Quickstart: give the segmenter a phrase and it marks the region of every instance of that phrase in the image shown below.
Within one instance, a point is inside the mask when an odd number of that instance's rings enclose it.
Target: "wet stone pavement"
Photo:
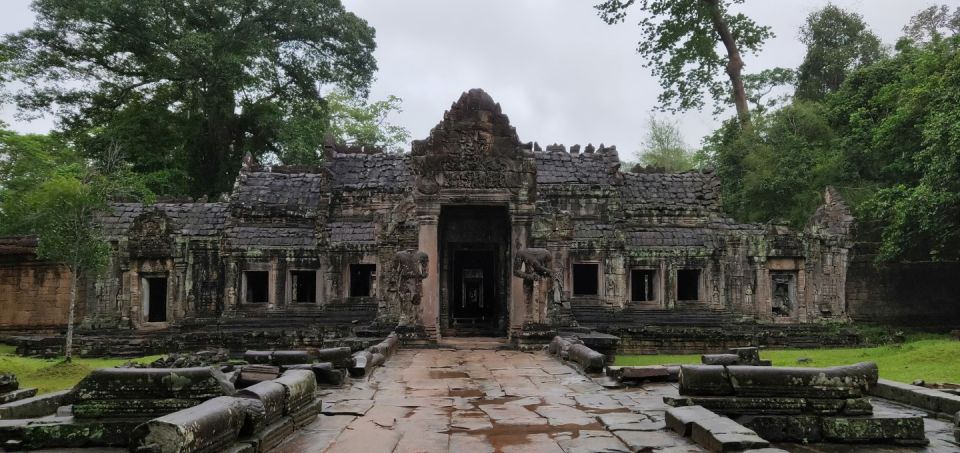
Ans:
[[[663,395],[677,395],[676,384],[648,384],[640,388],[607,389],[543,352],[527,353],[509,350],[494,350],[496,343],[459,339],[454,348],[421,350],[409,349],[401,350],[364,380],[355,380],[346,388],[329,390],[323,397],[323,414],[313,423],[296,432],[273,452],[280,453],[343,452],[382,453],[430,452],[545,452],[568,453],[653,451],[667,453],[701,452],[705,450],[665,428]],[[928,436],[934,437],[928,448],[860,446],[783,444],[776,446],[790,451],[817,452],[925,452],[957,451],[949,441],[951,427],[946,423],[928,419]],[[884,410],[900,410],[894,405],[885,405]]]
[[[655,449],[662,452],[700,452],[704,450],[664,428],[663,394],[675,394],[677,389],[667,384],[629,390],[607,390],[546,354],[501,350],[434,349],[430,350],[401,350],[365,381],[354,381],[349,388],[334,390],[323,396],[324,413],[312,424],[297,432],[275,451],[296,453],[317,452],[547,452],[568,453],[649,451]]]

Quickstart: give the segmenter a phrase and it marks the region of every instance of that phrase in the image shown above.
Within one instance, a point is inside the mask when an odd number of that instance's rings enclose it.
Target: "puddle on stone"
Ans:
[[[428,377],[432,379],[444,379],[465,378],[469,378],[469,375],[465,372],[460,371],[440,370],[429,370]]]

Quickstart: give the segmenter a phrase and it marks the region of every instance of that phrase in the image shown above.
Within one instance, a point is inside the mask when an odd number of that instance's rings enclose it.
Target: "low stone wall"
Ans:
[[[180,351],[194,351],[216,349],[224,349],[238,354],[248,350],[267,349],[291,349],[347,347],[357,351],[378,343],[383,337],[358,337],[350,326],[338,327],[321,326],[313,328],[282,328],[274,327],[218,330],[213,328],[203,330],[187,331],[176,329],[154,332],[117,331],[112,335],[81,333],[74,338],[75,356],[86,357],[136,357]],[[51,336],[25,336],[7,337],[6,342],[16,344],[18,355],[44,357],[62,356],[64,340],[61,335]]]
[[[620,337],[617,354],[628,355],[653,354],[693,354],[725,352],[733,348],[751,346],[762,346],[774,348],[801,348],[850,347],[862,344],[864,338],[853,326],[835,325],[771,325],[744,323],[730,325],[725,327],[655,326],[621,327],[609,329],[597,329]]]
[[[847,312],[854,321],[913,327],[931,330],[954,330],[960,322],[960,278],[960,262],[929,262],[895,263],[877,267],[873,262],[874,256],[868,245],[858,244],[854,252],[847,274],[846,292]]]
[[[0,331],[55,331],[66,326],[69,305],[70,273],[64,267],[41,262],[28,261],[5,264],[0,262]]]

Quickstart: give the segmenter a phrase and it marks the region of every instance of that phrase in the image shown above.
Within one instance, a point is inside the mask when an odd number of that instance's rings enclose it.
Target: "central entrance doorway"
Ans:
[[[505,336],[509,317],[507,301],[508,297],[509,231],[508,213],[505,206],[470,206],[444,206],[441,210],[440,223],[441,235],[440,240],[441,324],[442,334],[446,336]]]

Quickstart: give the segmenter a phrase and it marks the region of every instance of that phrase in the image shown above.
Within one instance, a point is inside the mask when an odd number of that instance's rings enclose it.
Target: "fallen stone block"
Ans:
[[[653,365],[655,366],[638,366],[616,367],[608,367],[608,375],[611,375],[610,368],[617,368],[617,370],[612,372],[612,377],[614,377],[619,381],[641,381],[645,380],[652,381],[666,381],[670,379],[670,372],[666,367]]]
[[[754,366],[714,366],[706,365],[681,367],[680,385],[679,394],[689,396],[743,396],[770,397],[783,396],[787,397],[834,398],[859,398],[877,383],[878,370],[875,363],[864,362],[853,365],[823,368],[760,367]]]
[[[207,399],[232,394],[235,390],[226,379],[222,372],[212,367],[199,367],[195,368],[108,368],[96,369],[78,383],[76,387],[77,401],[102,398],[121,399],[154,398],[176,398]]]
[[[738,423],[754,431],[761,437],[771,442],[777,442],[814,443],[823,441],[823,435],[821,429],[821,417],[814,415],[747,415],[734,418]]]
[[[734,396],[733,389],[726,367],[722,366],[694,365],[681,365],[679,376],[679,394],[684,395],[707,396]]]
[[[323,385],[341,385],[344,380],[344,372],[338,369],[334,369],[332,363],[328,362],[321,363],[286,365],[282,367],[283,371],[294,369],[309,370],[314,373],[317,383]]]
[[[313,422],[313,421],[320,412],[322,407],[322,402],[318,400],[314,400],[314,401],[299,409],[290,413],[289,416],[293,421],[295,428],[299,428],[307,425]]]
[[[557,336],[556,335],[548,346],[548,352],[553,355],[563,360],[568,360],[569,350],[572,345],[581,345],[584,343],[577,338]]]
[[[0,396],[0,404],[5,404],[33,397],[37,394],[37,388],[26,388],[24,389],[20,389],[5,393]]]
[[[752,364],[760,362],[759,348],[755,347],[740,347],[736,348],[732,348],[728,349],[730,354],[734,354],[738,356],[739,360],[742,364]]]
[[[280,368],[272,365],[245,365],[240,370],[238,374],[236,383],[238,387],[245,387],[256,384],[260,382],[269,381],[275,379],[280,376]]]
[[[312,371],[304,370],[290,370],[285,372],[282,376],[272,381],[285,387],[285,405],[284,414],[289,415],[314,402],[316,398],[316,380]]]
[[[797,414],[867,415],[872,413],[872,405],[866,398],[848,399],[824,399],[777,397],[709,397],[687,396],[673,397],[667,396],[662,399],[667,404],[674,407],[693,406],[701,406],[712,411],[725,415],[772,414],[780,414],[784,415]]]
[[[381,366],[385,363],[386,359],[386,358],[383,354],[377,353],[372,353],[371,356],[371,367]]]
[[[323,362],[331,362],[337,368],[348,368],[353,366],[352,350],[348,347],[337,347],[335,348],[325,348],[310,351],[312,356],[318,361]]]
[[[244,353],[243,360],[251,364],[259,364],[268,365],[272,364],[271,361],[272,351],[265,351],[249,350]]]
[[[368,350],[372,353],[378,353],[383,355],[388,358],[395,353],[399,346],[399,338],[396,333],[390,333],[385,340],[378,344],[370,347]]]
[[[574,344],[569,347],[568,354],[568,359],[576,363],[578,363],[585,372],[599,372],[603,370],[605,358],[603,354],[597,352],[582,344]]]
[[[701,363],[705,365],[735,365],[740,364],[740,357],[735,354],[706,354],[701,356]]]
[[[220,371],[212,367],[192,368],[107,368],[95,370],[79,382],[75,388],[74,415],[80,418],[126,417],[132,416],[147,418],[161,415],[187,408],[211,398],[233,394],[235,390],[233,386]]]
[[[314,359],[307,350],[278,350],[273,352],[271,359],[271,364],[276,365],[281,365],[311,363]]]
[[[720,417],[718,414],[699,406],[688,406],[684,407],[678,407],[670,408],[665,411],[665,423],[667,428],[682,436],[687,437],[691,434],[693,423],[697,421]]]
[[[891,415],[889,416],[854,417],[822,417],[822,431],[824,440],[828,442],[857,443],[892,443],[902,445],[925,445],[929,442],[925,437],[923,416],[899,416]]]
[[[249,398],[256,399],[262,402],[265,410],[265,423],[270,424],[283,416],[286,402],[286,387],[281,384],[274,381],[264,381],[240,390],[235,394],[239,398]]]
[[[367,351],[359,351],[353,355],[353,365],[347,368],[351,377],[364,377],[371,371],[374,366],[372,362],[372,354]]]
[[[23,399],[13,402],[0,405],[0,419],[18,419],[37,418],[56,413],[58,407],[71,403],[73,394],[72,389],[68,389]]]
[[[715,418],[701,419],[693,422],[691,433],[691,439],[695,442],[711,452],[728,452],[769,447],[769,442],[760,437],[753,431],[726,417],[717,417]]]
[[[237,402],[237,398],[229,397],[217,397],[204,402],[196,406],[166,415],[149,421],[139,426],[134,433],[134,442],[136,446],[158,446],[161,453],[211,452],[227,449],[237,441],[245,416],[244,410]]]
[[[4,372],[0,372],[0,394],[11,392],[19,389],[19,383],[17,378],[15,374],[11,373]]]
[[[880,379],[870,390],[869,394],[948,416],[960,412],[960,396],[933,389],[926,388],[884,379]]]
[[[266,452],[271,450],[279,444],[296,429],[290,417],[283,417],[249,435],[244,435],[239,442],[249,445],[252,451],[257,452]]]
[[[16,448],[28,450],[45,449],[124,447],[129,445],[130,433],[144,420],[132,419],[114,419],[109,421],[91,420],[77,420],[71,417],[58,417],[39,420],[10,420],[0,422],[0,448]]]

